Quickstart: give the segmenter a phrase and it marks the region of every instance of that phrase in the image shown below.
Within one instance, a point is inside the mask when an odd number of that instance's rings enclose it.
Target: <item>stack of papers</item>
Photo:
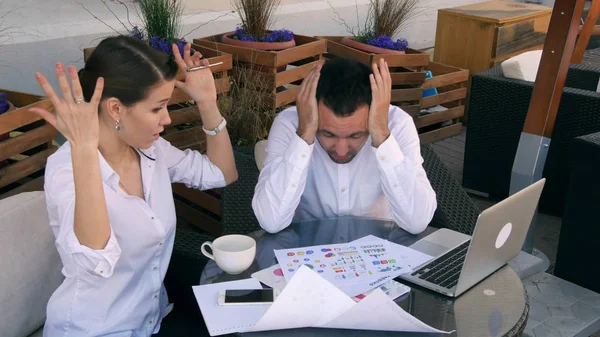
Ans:
[[[217,302],[218,291],[222,289],[260,289],[259,281],[251,279],[198,286],[192,287],[211,337],[229,333],[275,330],[312,327],[326,328],[418,332],[443,333],[451,333],[431,327],[407,313],[379,289],[375,289],[361,301],[357,303],[313,270],[306,266],[300,266],[272,305],[232,306],[219,306]]]
[[[395,277],[405,273],[411,273],[415,267],[431,260],[432,257],[407,247],[395,244],[373,236],[368,236],[346,244],[337,244],[280,250],[275,250],[275,255],[280,264],[254,274],[253,277],[272,287],[282,289],[293,276],[300,266],[305,266],[313,270],[351,297],[363,294],[391,281]]]
[[[254,273],[250,276],[264,284],[274,289],[283,290],[287,284],[287,282],[279,265],[277,264],[273,266]],[[351,298],[357,302],[364,298],[375,289],[380,289],[393,300],[409,292],[410,291],[410,287],[396,281],[390,280],[371,290],[361,293]]]

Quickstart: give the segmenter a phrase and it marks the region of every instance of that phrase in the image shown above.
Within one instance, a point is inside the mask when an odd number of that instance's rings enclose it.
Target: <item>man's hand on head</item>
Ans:
[[[299,120],[299,125],[297,131],[298,136],[304,140],[310,145],[313,144],[319,124],[318,119],[318,104],[316,98],[316,91],[322,65],[321,62],[313,67],[302,83],[298,94],[296,100],[297,111]]]
[[[376,62],[372,64],[373,74],[370,75],[371,88],[372,92],[372,100],[369,113],[368,128],[372,138],[373,146],[377,148],[389,137],[390,133],[388,122],[389,107],[391,102],[391,88],[392,84],[389,68],[386,62],[382,57],[379,62],[379,67]]]

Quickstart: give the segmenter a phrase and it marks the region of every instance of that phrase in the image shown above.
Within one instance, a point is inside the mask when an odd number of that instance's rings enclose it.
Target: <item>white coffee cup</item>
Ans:
[[[202,253],[207,257],[215,261],[218,267],[227,273],[233,275],[239,274],[246,270],[253,262],[256,252],[256,243],[254,239],[248,236],[235,234],[222,236],[216,239],[211,243],[210,241],[204,242],[201,247]],[[205,246],[210,246],[212,254],[208,253]]]

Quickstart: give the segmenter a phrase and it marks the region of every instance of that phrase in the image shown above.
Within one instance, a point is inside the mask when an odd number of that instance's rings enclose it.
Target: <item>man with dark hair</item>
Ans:
[[[266,155],[252,203],[255,214],[262,228],[272,233],[282,230],[293,221],[349,216],[359,216],[394,220],[400,227],[413,234],[422,232],[430,222],[437,206],[436,196],[422,166],[419,137],[411,116],[391,103],[391,77],[387,63],[383,59],[371,69],[363,64],[346,58],[335,58],[313,68],[302,83],[297,99],[297,106],[284,110],[276,117],[269,134]]]

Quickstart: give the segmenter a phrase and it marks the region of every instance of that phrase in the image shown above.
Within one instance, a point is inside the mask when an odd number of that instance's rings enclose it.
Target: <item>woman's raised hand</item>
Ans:
[[[58,130],[70,143],[73,148],[73,146],[98,148],[99,134],[99,106],[102,95],[104,81],[103,78],[98,78],[94,92],[90,102],[85,101],[77,72],[74,66],[68,66],[69,76],[71,80],[71,86],[70,86],[62,63],[56,63],[56,71],[62,96],[61,97],[56,93],[44,75],[40,73],[36,73],[36,78],[42,89],[53,105],[56,115],[43,108],[31,108],[30,111],[37,114]]]
[[[174,43],[172,47],[175,60],[181,72],[185,73],[185,81],[176,81],[176,87],[181,89],[194,100],[195,100],[201,112],[216,106],[217,94],[212,71],[208,68],[187,72],[187,68],[199,66],[209,66],[208,59],[201,60],[202,54],[196,51],[194,55],[190,55],[191,48],[191,44],[188,42],[184,48],[182,59],[178,46]]]

